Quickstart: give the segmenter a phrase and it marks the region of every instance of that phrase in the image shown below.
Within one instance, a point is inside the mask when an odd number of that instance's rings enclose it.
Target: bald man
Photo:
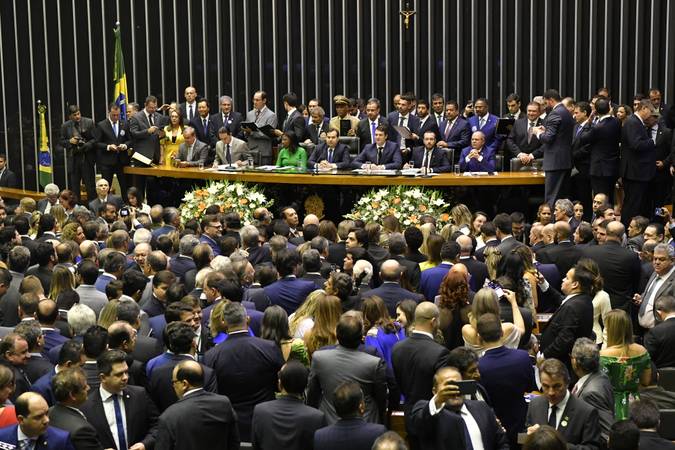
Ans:
[[[397,260],[390,259],[384,261],[380,267],[380,278],[382,281],[382,285],[375,289],[369,291],[368,295],[372,297],[376,295],[383,299],[391,317],[396,317],[396,305],[403,300],[410,299],[414,300],[419,303],[424,299],[422,295],[410,291],[401,287],[400,283],[402,274],[402,267]]]
[[[36,316],[37,319],[40,324],[44,338],[44,346],[43,350],[45,354],[52,348],[62,344],[68,340],[67,336],[62,335],[60,330],[56,328],[55,323],[57,321],[59,312],[56,303],[50,299],[46,299],[41,301],[38,305]]]
[[[551,247],[548,250],[537,255],[540,263],[555,264],[560,274],[566,274],[578,261],[582,256],[582,250],[572,242],[572,231],[570,225],[566,220],[555,222],[554,227],[557,244]]]
[[[465,267],[468,272],[471,276],[469,282],[470,290],[475,292],[482,288],[488,275],[486,263],[477,260],[473,255],[474,249],[474,240],[470,237],[466,235],[460,235],[456,240],[460,250],[459,259],[459,263],[454,265],[452,270],[461,270],[460,266]]]
[[[535,253],[536,253],[537,260],[541,261],[541,259],[546,257],[545,254],[552,249],[555,245],[555,237],[556,235],[555,226],[553,223],[549,223],[542,228],[541,235],[541,240],[543,244]]]

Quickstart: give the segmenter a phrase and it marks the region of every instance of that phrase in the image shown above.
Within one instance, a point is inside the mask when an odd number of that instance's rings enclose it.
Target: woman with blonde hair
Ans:
[[[56,265],[53,270],[51,279],[50,290],[48,296],[52,300],[56,301],[61,292],[75,290],[75,276],[68,268],[62,265]]]
[[[174,158],[177,156],[179,146],[184,142],[183,131],[183,119],[180,113],[177,109],[169,109],[169,124],[164,127],[165,136],[161,141],[161,155],[160,160],[163,165],[167,166],[171,166]]]
[[[62,205],[58,204],[52,206],[49,213],[55,218],[56,224],[56,233],[58,236],[65,225],[68,219],[66,212]]]
[[[325,346],[337,344],[336,327],[342,312],[342,306],[338,297],[330,295],[326,295],[318,299],[315,313],[313,318],[314,324],[312,328],[307,332],[303,338],[310,356],[317,350]]]
[[[61,238],[65,241],[74,241],[79,245],[84,240],[84,236],[82,226],[77,222],[70,222],[65,225],[62,229]]]
[[[483,314],[490,313],[500,317],[500,313],[499,300],[496,291],[490,288],[483,288],[476,293],[473,300],[471,311],[469,314],[469,324],[462,326],[462,335],[465,346],[473,350],[481,356],[484,349],[484,344],[477,332],[477,324],[478,320]],[[525,324],[516,300],[516,296],[514,292],[509,290],[504,290],[504,294],[511,306],[514,320],[513,323],[506,322],[502,322],[502,333],[503,331],[502,344],[507,347],[514,349],[518,348],[520,339],[525,333]]]
[[[449,213],[452,224],[456,227],[455,230],[461,231],[466,235],[470,234],[472,225],[473,219],[471,212],[467,206],[461,203],[459,203],[452,207]]]
[[[319,289],[310,293],[305,300],[296,311],[289,316],[289,328],[291,335],[295,338],[303,338],[306,333],[314,326],[314,315],[315,315],[319,298],[326,297],[326,291]]]
[[[629,403],[634,399],[639,399],[639,385],[645,387],[650,385],[651,377],[651,358],[645,347],[633,342],[633,332],[632,321],[626,312],[615,308],[606,315],[605,327],[607,335],[606,348],[600,351],[600,365],[602,370],[609,378],[613,386],[615,406],[615,420],[627,419],[629,414]]]
[[[497,247],[491,246],[486,248],[484,252],[484,256],[488,274],[488,277],[486,281],[492,281],[496,280],[497,276],[498,269],[501,262],[501,258],[502,256],[500,251]]]
[[[578,261],[577,265],[589,271],[594,277],[591,289],[594,317],[593,330],[596,336],[596,344],[600,345],[607,341],[606,326],[603,328],[600,321],[602,320],[602,324],[606,324],[607,314],[612,310],[611,305],[610,298],[607,292],[602,289],[604,283],[597,264],[594,260],[587,258],[583,258]]]
[[[436,234],[436,229],[433,223],[428,222],[420,226],[419,229],[422,233],[423,238],[422,243],[419,248],[419,251],[428,258],[428,247],[427,242],[430,235]]]
[[[100,312],[97,324],[106,329],[107,330],[110,325],[117,320],[117,311],[119,303],[119,300],[111,300],[106,304]]]
[[[445,240],[441,235],[437,234],[431,234],[427,240],[427,261],[419,263],[420,271],[424,271],[430,268],[435,267],[442,263],[441,256],[441,250]]]

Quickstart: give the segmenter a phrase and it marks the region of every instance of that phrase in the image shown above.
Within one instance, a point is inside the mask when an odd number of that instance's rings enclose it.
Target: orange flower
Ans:
[[[388,211],[388,213],[393,215],[394,213],[395,215],[396,210],[393,208],[389,208]]]
[[[371,202],[371,207],[374,208],[379,208],[380,204],[380,203],[376,201],[372,201],[374,202]]]
[[[245,205],[249,202],[247,198],[242,198],[239,200],[239,204],[241,205]]]
[[[442,215],[441,213],[440,219],[442,222],[446,222],[449,221],[450,217],[449,214],[445,213],[443,213]]]
[[[396,205],[401,203],[401,199],[399,197],[395,197],[392,202]]]
[[[419,209],[421,212],[425,212],[427,210],[427,206],[423,204],[421,204],[420,206],[419,204]]]
[[[413,214],[414,215],[412,215],[408,217],[411,222],[414,223],[418,223],[418,216]]]
[[[201,211],[202,211],[206,208],[206,204],[204,202],[200,202],[198,205],[198,209]]]

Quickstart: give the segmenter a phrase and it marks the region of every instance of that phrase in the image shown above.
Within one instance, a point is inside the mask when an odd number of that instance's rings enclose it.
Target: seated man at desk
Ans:
[[[325,142],[319,144],[310,155],[307,165],[311,170],[316,168],[324,170],[333,169],[348,169],[351,165],[349,151],[347,146],[339,142],[339,132],[335,129],[330,129],[325,134]]]
[[[436,146],[436,135],[435,131],[431,130],[425,132],[423,136],[423,146],[415,147],[412,152],[411,162],[404,164],[404,169],[413,168],[419,169],[426,167],[428,173],[435,173],[450,172],[452,167],[448,159],[446,150],[440,148]]]
[[[194,127],[187,126],[183,132],[184,142],[179,147],[177,157],[176,155],[177,166],[181,168],[192,167],[203,165],[208,157],[209,149],[207,144],[198,140],[196,134]]]
[[[485,135],[480,131],[475,131],[471,137],[471,145],[463,149],[460,156],[460,170],[463,172],[495,172],[495,155],[494,150],[490,147],[485,146]]]
[[[375,143],[366,145],[353,162],[352,167],[358,169],[365,169],[369,167],[373,169],[397,170],[401,168],[402,164],[402,156],[398,144],[387,140],[388,134],[388,127],[385,125],[381,125],[376,128],[375,135]]]
[[[218,137],[219,139],[215,147],[215,157],[213,165],[215,167],[226,164],[227,165],[243,166],[247,164],[246,160],[249,155],[248,147],[246,142],[233,136],[229,127],[225,126],[218,129]]]

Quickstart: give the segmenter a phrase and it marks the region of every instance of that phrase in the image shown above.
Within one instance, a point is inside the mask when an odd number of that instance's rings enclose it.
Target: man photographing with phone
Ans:
[[[504,429],[497,421],[493,411],[486,403],[479,401],[465,400],[463,396],[471,393],[471,385],[475,391],[476,384],[462,381],[461,372],[456,368],[448,366],[440,369],[436,372],[433,382],[433,397],[430,401],[422,400],[418,401],[412,409],[411,425],[419,439],[420,449],[425,450],[462,450],[466,449],[507,450],[509,446]]]

